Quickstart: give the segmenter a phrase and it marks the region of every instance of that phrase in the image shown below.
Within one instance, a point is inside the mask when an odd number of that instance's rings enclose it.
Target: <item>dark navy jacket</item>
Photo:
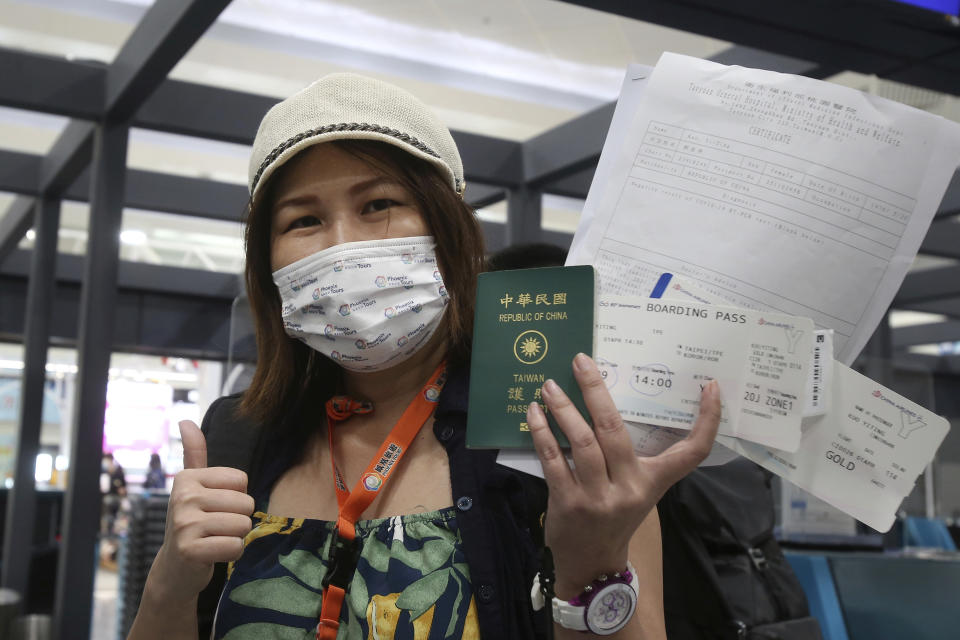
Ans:
[[[540,550],[543,544],[543,515],[546,509],[547,489],[543,480],[496,464],[497,451],[466,449],[465,442],[468,378],[464,371],[452,371],[439,400],[434,416],[434,433],[448,452],[452,492],[478,610],[478,619],[483,638],[524,639],[546,637],[547,609],[534,613],[531,608],[530,593],[533,578],[539,569]],[[204,418],[202,428],[207,440],[209,465],[249,469],[258,440],[256,426],[235,416],[239,395],[222,397],[213,403]],[[201,595],[198,607],[201,639],[208,637],[217,600],[224,583],[224,570],[219,566],[211,583]],[[271,486],[282,470],[268,461],[261,472],[251,476],[249,485],[254,496]],[[273,460],[285,460],[288,456],[280,455]]]

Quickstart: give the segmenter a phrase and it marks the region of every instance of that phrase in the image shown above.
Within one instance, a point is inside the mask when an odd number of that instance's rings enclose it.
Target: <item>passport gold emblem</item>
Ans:
[[[548,343],[546,337],[540,331],[530,329],[520,333],[515,340],[513,349],[515,357],[522,363],[527,364],[534,364],[540,362],[546,355],[548,348]]]

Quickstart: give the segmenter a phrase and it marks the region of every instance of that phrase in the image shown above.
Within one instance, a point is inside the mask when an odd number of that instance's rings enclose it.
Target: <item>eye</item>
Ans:
[[[363,208],[362,213],[365,214],[383,211],[399,205],[401,204],[394,200],[387,198],[382,198],[368,202]]]
[[[287,229],[288,231],[313,226],[321,223],[320,219],[316,216],[310,215],[305,215],[294,220]]]

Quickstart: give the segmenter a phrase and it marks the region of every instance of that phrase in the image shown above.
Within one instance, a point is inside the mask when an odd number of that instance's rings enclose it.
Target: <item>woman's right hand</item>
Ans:
[[[253,528],[250,516],[254,510],[254,499],[246,493],[247,475],[241,470],[225,467],[208,467],[205,438],[196,424],[190,421],[181,421],[180,428],[184,451],[184,470],[176,475],[169,500],[164,541],[156,557],[150,576],[159,599],[174,604],[180,601],[193,601],[211,579],[214,562],[229,562],[239,558],[243,549],[243,537]]]

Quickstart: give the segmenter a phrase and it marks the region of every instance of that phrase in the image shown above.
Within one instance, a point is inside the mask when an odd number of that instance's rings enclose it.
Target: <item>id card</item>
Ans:
[[[834,366],[830,409],[826,415],[804,420],[802,441],[799,449],[792,454],[718,435],[718,441],[812,494],[879,531],[886,532],[892,525],[901,502],[911,491],[917,478],[931,460],[949,430],[948,421],[838,362]]]
[[[813,322],[806,318],[698,303],[613,296],[600,298],[598,313],[598,364],[624,420],[689,430],[698,412],[702,386],[714,379],[719,381],[723,406],[719,432],[791,452],[799,446],[801,414],[806,390],[806,373],[813,336]]]

